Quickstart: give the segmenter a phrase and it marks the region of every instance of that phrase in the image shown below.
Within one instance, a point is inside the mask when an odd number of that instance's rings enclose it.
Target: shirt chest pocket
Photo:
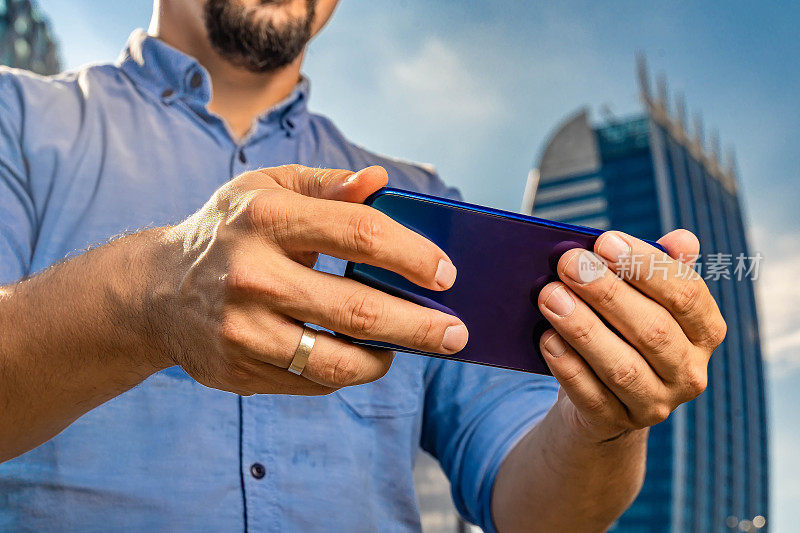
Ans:
[[[367,384],[343,388],[335,393],[350,413],[362,418],[391,418],[415,415],[420,411],[423,393],[423,371],[426,363],[423,357],[409,354],[397,354],[389,372],[380,380]],[[315,269],[338,275],[343,275],[347,262],[320,253]]]
[[[392,418],[416,415],[420,411],[423,397],[423,379],[424,359],[420,356],[405,354],[397,354],[389,371],[382,379],[367,384],[343,388],[335,393],[348,410],[360,418]]]

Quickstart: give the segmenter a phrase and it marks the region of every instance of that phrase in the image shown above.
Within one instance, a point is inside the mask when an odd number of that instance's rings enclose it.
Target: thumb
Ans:
[[[700,247],[698,238],[690,231],[683,229],[677,229],[661,237],[657,242],[665,248],[669,256],[686,264],[691,265],[696,261]]]
[[[339,169],[323,169],[306,167],[299,165],[290,165],[279,168],[283,171],[274,178],[284,187],[304,195],[318,198],[358,203],[363,202],[368,196],[388,183],[388,176],[386,170],[380,166],[371,166],[356,172]]]

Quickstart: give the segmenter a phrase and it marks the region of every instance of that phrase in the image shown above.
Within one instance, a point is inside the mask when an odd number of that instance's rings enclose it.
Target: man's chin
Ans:
[[[313,0],[285,0],[277,6],[273,2],[268,5],[262,5],[254,0],[207,0],[205,8],[205,21],[212,46],[225,58],[235,65],[260,73],[274,71],[291,63],[301,54],[310,37],[315,4]]]

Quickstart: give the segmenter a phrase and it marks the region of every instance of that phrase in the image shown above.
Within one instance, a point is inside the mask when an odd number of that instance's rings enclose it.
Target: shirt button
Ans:
[[[195,72],[192,76],[190,80],[190,87],[194,89],[195,89],[199,88],[202,84],[202,77],[200,73],[199,72]]]
[[[256,479],[262,479],[266,474],[266,470],[263,464],[255,462],[251,465],[250,470],[252,476]]]
[[[240,150],[238,155],[239,159],[242,164],[247,164],[247,159],[245,154],[243,150]]]
[[[174,93],[175,92],[171,89],[166,89],[162,92],[161,97],[166,99],[167,98],[171,97]]]

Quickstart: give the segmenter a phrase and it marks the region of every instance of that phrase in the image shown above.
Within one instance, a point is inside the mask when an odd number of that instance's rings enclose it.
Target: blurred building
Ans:
[[[718,136],[705,143],[700,118],[695,119],[691,135],[687,132],[684,103],[680,98],[673,113],[668,109],[666,84],[661,78],[656,96],[652,96],[643,57],[639,64],[641,92],[645,110],[642,115],[622,120],[612,119],[597,127],[591,124],[584,109],[571,116],[553,133],[528,181],[523,209],[541,217],[603,229],[612,228],[652,240],[679,226],[695,232],[701,241],[700,268],[729,325],[727,338],[711,358],[708,390],[694,401],[679,408],[667,421],[651,429],[646,479],[641,495],[612,530],[634,532],[764,531],[768,506],[768,457],[764,375],[752,278],[757,272],[759,257],[751,257],[746,239],[746,227],[737,193],[737,172],[732,152],[725,163],[720,162]]]
[[[28,0],[0,0],[0,64],[30,70],[45,75],[55,74],[60,71],[60,65],[57,46],[51,34],[46,20],[34,4]]]
[[[436,460],[425,452],[419,452],[414,472],[414,477],[419,506],[422,529],[423,533],[460,533],[468,531],[468,525],[459,516],[452,501],[449,482]]]

